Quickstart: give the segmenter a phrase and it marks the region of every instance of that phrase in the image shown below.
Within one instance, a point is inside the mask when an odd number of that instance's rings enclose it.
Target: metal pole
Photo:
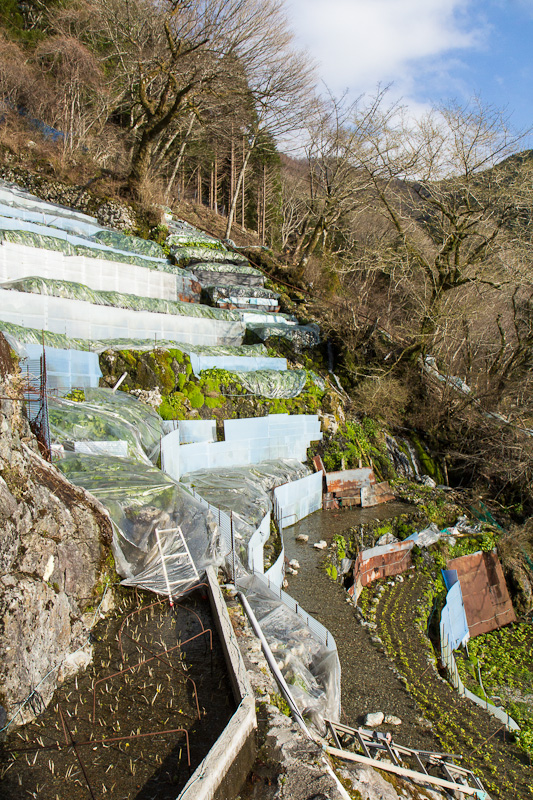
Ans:
[[[239,592],[239,596],[245,611],[256,634],[260,640],[266,659],[277,683],[296,720],[304,732],[310,739],[314,739],[306,725],[304,720],[291,694],[288,686],[278,666],[266,639],[252,610],[244,594]]]
[[[230,515],[231,537],[232,558],[233,568],[233,582],[235,585],[236,579],[236,563],[235,544],[235,540],[233,518],[233,513],[231,510]]]

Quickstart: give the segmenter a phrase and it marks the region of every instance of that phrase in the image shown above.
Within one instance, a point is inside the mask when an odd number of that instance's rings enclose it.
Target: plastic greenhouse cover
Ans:
[[[191,269],[192,273],[198,271],[202,272],[225,273],[233,273],[239,275],[254,275],[262,278],[264,277],[263,273],[259,270],[246,264],[201,262],[201,263],[192,265]]]
[[[337,651],[328,649],[301,618],[284,604],[282,600],[259,579],[253,576],[239,580],[239,586],[244,592],[266,638],[281,671],[288,684],[292,696],[303,716],[313,722],[319,730],[324,730],[324,719],[338,720],[340,705],[340,666]]]
[[[171,246],[170,251],[172,256],[179,265],[188,265],[204,261],[208,262],[248,264],[248,260],[242,255],[228,251],[221,251],[205,247],[185,247]]]
[[[84,351],[90,351],[98,353],[108,350],[125,350],[129,349],[143,351],[177,349],[183,350],[183,343],[175,340],[161,339],[127,338],[97,339],[82,339],[39,329],[29,328],[5,321],[0,319],[0,329],[4,334],[15,351],[23,356],[23,350],[20,345],[28,343],[40,344],[44,342],[46,346],[64,349],[74,349]]]
[[[199,375],[203,371],[214,369],[219,369],[231,372],[247,372],[262,370],[272,370],[283,371],[287,370],[287,361],[285,358],[264,356],[215,356],[199,355],[192,353],[189,355],[192,368],[195,375]]]
[[[87,218],[87,220],[79,220],[72,217],[66,216],[64,211],[52,206],[49,208],[41,210],[30,208],[25,208],[18,203],[12,202],[7,205],[0,189],[0,216],[13,218],[57,228],[74,233],[77,235],[90,236],[102,229],[102,226],[93,218]]]
[[[246,324],[251,323],[258,323],[267,324],[278,323],[283,325],[292,326],[298,325],[298,322],[295,316],[278,312],[267,312],[263,310],[251,308],[248,308],[239,310],[240,317]]]
[[[183,344],[180,349],[187,354],[194,353],[197,355],[210,356],[250,356],[255,357],[268,355],[268,351],[265,345],[260,344],[256,345],[242,345],[238,346],[224,345],[195,345]]]
[[[101,306],[74,299],[25,293],[3,289],[0,285],[0,318],[7,322],[24,325],[34,329],[46,329],[76,338],[94,340],[143,338],[152,340],[154,348],[158,339],[199,344],[222,344],[241,345],[245,326],[241,321],[214,318],[201,312],[201,316],[163,314],[146,311]],[[188,303],[188,310],[194,305]]]
[[[307,476],[311,471],[304,465],[295,459],[278,459],[263,462],[249,466],[201,470],[182,476],[181,482],[192,487],[209,503],[233,515],[237,535],[242,544],[247,544],[259,526],[264,517],[272,508],[270,492],[275,487]],[[240,554],[241,560],[246,563],[246,555]]]
[[[31,232],[20,229],[5,229],[4,221],[0,220],[0,241],[5,241],[14,244],[20,244],[37,248],[58,251],[62,252],[66,256],[73,256],[77,255],[123,263],[132,264],[155,270],[164,269],[167,262],[151,260],[142,256],[110,249],[91,247],[90,241],[86,240],[87,244],[79,244],[75,245],[63,238],[53,235],[53,230],[49,227],[41,226],[43,233]]]
[[[114,392],[110,389],[104,388],[89,388],[85,390],[86,405],[98,408],[102,408],[109,413],[114,413],[118,417],[133,425],[139,438],[143,449],[150,459],[159,456],[160,441],[163,435],[162,419],[154,409],[128,393],[120,391]]]
[[[219,531],[213,517],[187,491],[158,469],[132,460],[109,456],[98,456],[79,454],[68,454],[57,465],[71,483],[82,486],[95,496],[107,508],[115,530],[113,548],[118,573],[125,578],[124,584],[149,590],[161,594],[167,594],[166,583],[155,533],[156,528],[167,532],[159,534],[173,596],[180,596],[198,582],[198,576],[210,565],[219,566],[223,560],[220,550]],[[171,529],[180,527],[193,563],[188,558],[179,535]]]
[[[96,290],[115,291],[176,301],[181,293],[188,294],[200,291],[201,287],[190,273],[178,276],[173,273],[158,269],[153,269],[148,265],[139,266],[135,264],[98,259],[67,255],[60,251],[50,250],[4,241],[0,247],[0,280],[9,281],[37,275],[54,279],[70,280],[87,285]]]
[[[95,218],[82,212],[73,209],[69,207],[43,200],[25,190],[17,184],[2,180],[0,183],[0,200],[7,205],[17,208],[30,210],[32,211],[52,214],[83,223],[90,224],[100,227]]]
[[[166,240],[166,245],[180,247],[197,247],[227,252],[227,249],[220,240],[213,238],[195,229],[190,231],[184,231],[177,233],[171,233]]]
[[[298,396],[304,389],[308,378],[306,369],[281,371],[269,370],[260,370],[248,372],[234,372],[236,379],[250,393],[268,398],[292,398]]]
[[[313,324],[305,325],[289,326],[279,323],[275,324],[247,322],[247,327],[263,341],[271,337],[281,337],[287,339],[294,345],[296,349],[315,346],[320,343],[320,331],[318,325]]]
[[[90,238],[96,241],[112,247],[116,249],[128,251],[153,258],[166,258],[163,248],[155,242],[138,237],[110,230],[104,229],[92,235]]]
[[[70,244],[77,252],[80,248],[83,252],[86,248],[99,253],[114,253],[130,258],[139,259],[141,263],[148,261],[159,262],[164,262],[167,258],[146,257],[138,253],[134,254],[126,250],[116,249],[107,245],[94,240],[94,238],[81,236],[50,226],[29,222],[19,219],[8,217],[0,217],[0,230],[4,232],[15,232],[32,235],[43,236],[47,236],[65,241]]]
[[[154,409],[142,403],[134,397],[123,392],[113,393],[112,389],[88,388],[85,391],[86,402],[74,402],[64,399],[50,399],[49,403],[52,438],[57,442],[74,441],[117,441],[124,440],[128,442],[128,454],[132,457],[140,458],[144,461],[159,455],[159,446],[163,431],[162,420]]]
[[[127,446],[126,456],[149,464],[149,460],[141,445],[140,438],[134,425],[120,418],[114,413],[103,408],[95,408],[88,404],[73,402],[65,399],[55,398],[50,398],[48,403],[50,434],[52,443],[61,444],[68,450],[71,443],[89,443],[92,452],[98,453],[98,442],[126,442]]]
[[[230,285],[226,286],[218,285],[216,286],[205,286],[204,290],[212,300],[215,300],[234,297],[250,298],[248,297],[269,299],[278,301],[280,294],[260,287],[236,285]]]
[[[52,348],[48,347],[46,351],[47,387],[51,389],[56,389],[64,394],[69,392],[74,387],[97,387],[102,376],[97,354],[80,350]],[[26,363],[22,368],[28,367],[30,371],[39,374],[40,368],[40,361],[43,351],[42,344],[33,344],[29,343],[21,347],[20,357],[28,359]]]
[[[59,280],[37,276],[32,276],[0,284],[1,288],[31,293],[78,300],[99,305],[180,316],[197,317],[235,321],[240,319],[236,312],[224,309],[216,309],[209,306],[181,301],[173,301],[121,293],[114,291],[103,291],[91,289],[84,284],[71,281]]]

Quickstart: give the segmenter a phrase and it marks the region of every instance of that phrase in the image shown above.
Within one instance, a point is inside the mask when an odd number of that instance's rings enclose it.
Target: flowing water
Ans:
[[[379,711],[399,717],[403,724],[393,733],[402,744],[430,749],[438,749],[434,738],[427,726],[415,702],[392,671],[387,658],[375,645],[368,630],[357,622],[355,610],[342,586],[329,578],[323,568],[325,552],[314,548],[313,544],[323,539],[329,544],[334,534],[341,533],[351,527],[377,520],[389,519],[410,510],[410,505],[394,502],[367,509],[352,509],[340,511],[318,511],[295,525],[284,530],[283,535],[286,556],[289,560],[297,559],[300,565],[298,575],[288,575],[288,593],[331,632],[337,644],[341,667],[342,701],[342,723],[355,726],[362,723],[365,713]],[[296,536],[303,533],[309,536],[309,541],[303,544],[296,541]]]

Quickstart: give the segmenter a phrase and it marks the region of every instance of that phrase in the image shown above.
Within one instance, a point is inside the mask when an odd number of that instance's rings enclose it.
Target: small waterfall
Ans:
[[[409,479],[416,480],[420,478],[420,469],[416,453],[410,441],[404,438],[398,439],[386,434],[386,444],[388,453],[393,463],[395,470],[401,475]]]

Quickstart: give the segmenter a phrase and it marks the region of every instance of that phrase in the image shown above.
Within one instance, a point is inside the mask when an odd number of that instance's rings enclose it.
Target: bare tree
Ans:
[[[529,203],[529,170],[511,172],[500,162],[514,152],[524,136],[512,134],[499,112],[475,102],[467,107],[453,106],[439,109],[417,122],[389,118],[387,123],[377,128],[366,149],[355,152],[355,163],[371,184],[375,209],[387,219],[395,232],[396,274],[409,289],[418,307],[418,334],[414,347],[416,351],[432,341],[447,297],[456,304],[462,289],[472,285],[499,288],[522,279],[517,273],[513,275],[505,258],[510,223],[519,216],[523,203]]]

